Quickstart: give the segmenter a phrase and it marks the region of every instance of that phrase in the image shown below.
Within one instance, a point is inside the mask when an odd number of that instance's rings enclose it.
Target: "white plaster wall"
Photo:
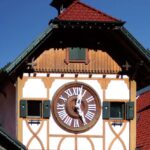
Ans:
[[[129,133],[130,131],[129,130],[130,122],[126,122],[126,127],[123,133],[122,133],[120,137],[122,138],[126,146],[127,150],[129,150]],[[132,133],[131,132],[131,134],[132,134]]]
[[[47,89],[46,89],[44,84],[42,80],[40,79],[35,79],[31,78],[33,79],[28,79],[25,84],[23,88],[23,94],[22,98],[47,98]]]
[[[114,134],[109,125],[107,121],[105,124],[105,138],[106,138],[105,142],[105,146],[106,150],[110,148],[109,147],[111,144],[113,142],[113,146],[112,144],[111,150],[124,150],[123,146],[119,139],[116,139],[114,142],[112,141],[115,139],[116,135],[114,135],[117,134],[118,135],[121,131],[123,128],[125,124],[123,122],[122,126],[113,126],[111,125],[115,132],[116,133]],[[128,150],[129,146],[129,123],[127,123],[124,130],[123,131],[119,137],[121,138],[124,144],[126,149]]]
[[[60,149],[63,150],[72,150],[73,147],[75,147],[75,143],[74,145],[75,141],[74,143],[75,139],[73,138],[65,138],[62,143]]]
[[[23,98],[47,98],[47,90],[44,85],[43,81],[40,79],[28,79],[23,88]],[[113,78],[110,82],[106,91],[106,99],[111,99],[118,100],[122,99],[129,100],[129,90],[127,84],[123,81],[125,80],[113,80]],[[50,89],[49,90],[49,99],[52,101],[54,95],[58,89],[62,86],[67,83],[74,82],[75,80],[76,79],[55,79]],[[97,80],[79,80],[77,78],[76,81],[82,82],[88,85],[93,88],[99,97],[101,101],[101,105],[102,107],[103,97],[103,91],[100,84]],[[101,115],[98,121],[95,126],[88,131],[81,134],[82,135],[103,135],[103,128],[102,109],[101,111]],[[52,116],[52,114],[49,121],[49,125],[50,133],[48,134],[53,134],[57,135],[58,134],[63,134],[67,135],[72,134],[63,130],[56,124]],[[106,121],[105,132],[105,138],[106,138],[105,142],[105,146],[106,150],[107,150],[110,144],[114,138],[115,136],[111,130],[107,122]],[[23,121],[23,144],[27,144],[29,139],[33,136],[32,135],[27,127],[25,123],[25,121]],[[87,139],[83,138],[79,138],[77,142],[80,142],[81,148],[79,145],[78,149],[81,150],[91,150],[91,145],[89,145],[89,141]],[[129,123],[127,123],[127,125],[124,131],[120,136],[123,140],[128,150],[129,146]],[[68,138],[70,139],[65,139],[63,142],[63,147],[62,145],[61,150],[72,150],[71,146],[72,147],[74,147],[74,138]],[[47,145],[46,134],[47,136],[46,125],[45,123],[41,131],[38,135],[44,145]],[[103,139],[101,138],[93,138],[92,141],[93,142],[95,146],[95,150],[101,150],[103,146]],[[57,146],[61,138],[51,138],[50,136],[49,140],[51,149],[57,149]],[[39,143],[36,139],[34,139],[31,144],[29,148],[33,150],[36,146],[36,149],[41,149],[41,147]],[[116,140],[114,144],[113,145],[111,150],[120,150],[123,148],[119,140]],[[38,127],[37,125],[32,125],[32,129],[35,133],[37,131]],[[115,132],[118,133],[121,129],[121,127],[117,126],[113,128],[115,128]],[[68,146],[68,142],[72,144],[69,144],[71,147]],[[85,149],[83,149],[83,145]]]
[[[60,142],[62,138],[60,137],[50,137],[49,140],[49,146],[51,150],[57,150],[58,148],[59,142]]]
[[[47,142],[47,131],[48,133],[47,128],[47,123],[46,122],[48,121],[44,121],[43,125],[39,133],[38,132],[38,136],[43,144],[45,149],[48,149],[46,148]],[[33,126],[32,128],[34,128]]]
[[[52,100],[54,95],[58,89],[64,85],[65,84],[75,81],[74,79],[70,80],[64,79],[55,79],[53,83],[52,84],[51,88],[50,88],[49,92],[50,96],[49,94],[49,99]]]
[[[111,80],[109,84],[108,85],[106,92],[106,99],[108,99],[121,100],[119,99],[129,100],[129,90],[127,85],[124,80]]]
[[[26,124],[25,120],[24,119],[22,123],[23,129],[23,135],[22,133],[23,139],[23,144],[26,145],[27,145],[27,144],[29,140],[32,136],[32,134],[29,130]]]
[[[40,144],[40,143],[41,142],[46,150],[47,140],[47,127],[46,120],[43,124],[43,125],[40,131],[38,132],[37,136],[38,136],[40,140],[40,142],[38,140],[34,137],[34,138],[30,144],[29,147],[30,150],[33,150],[42,149],[41,145]],[[23,144],[26,145],[30,142],[29,141],[33,136],[33,134],[32,133],[33,131],[33,133],[37,133],[37,132],[41,126],[41,122],[40,124],[29,124],[30,128],[31,128],[32,132],[31,132],[30,131],[25,121],[23,121],[23,130],[24,128],[23,133]]]
[[[77,139],[78,143],[78,150],[92,150],[92,146],[87,138],[79,138]]]
[[[51,122],[49,124],[50,134],[53,134],[58,135],[63,134],[68,135],[72,133],[67,132],[58,126],[54,120],[52,114],[49,122]]]
[[[95,150],[103,150],[103,138],[91,138],[92,141],[94,145]]]
[[[34,138],[29,146],[29,148],[27,149],[32,150],[42,150],[42,149],[41,145],[40,145],[38,140]]]

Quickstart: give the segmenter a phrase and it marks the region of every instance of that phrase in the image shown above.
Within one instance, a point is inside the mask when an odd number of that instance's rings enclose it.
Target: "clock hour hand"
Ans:
[[[76,109],[77,107],[77,111],[79,108],[81,111],[81,107],[79,106],[81,106],[82,96],[82,92],[83,86],[81,86],[80,91],[80,93],[78,94],[75,106]]]
[[[77,107],[79,107],[81,104],[82,99],[83,95],[82,97],[82,92],[83,86],[81,86],[80,91],[80,92],[77,97],[76,106]]]

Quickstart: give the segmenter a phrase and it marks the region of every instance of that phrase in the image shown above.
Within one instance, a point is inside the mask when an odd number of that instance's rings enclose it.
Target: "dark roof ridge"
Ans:
[[[146,57],[149,62],[150,62],[150,52],[144,48],[142,44],[128,31],[125,27],[123,27],[119,29],[121,30],[123,34],[125,34],[126,37],[131,41],[132,41],[133,44],[140,50],[141,54],[142,54]]]
[[[145,86],[147,87],[140,89],[142,90],[137,91],[137,96],[144,94],[146,92],[150,91],[150,84],[149,86]]]

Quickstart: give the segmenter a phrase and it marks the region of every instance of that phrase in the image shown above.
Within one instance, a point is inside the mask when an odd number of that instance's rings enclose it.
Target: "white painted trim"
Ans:
[[[59,73],[50,73],[50,77],[61,77],[61,74]]]
[[[74,78],[75,76],[75,74],[71,74],[68,73],[64,74],[64,77],[67,78]]]
[[[103,78],[103,75],[101,74],[92,74],[92,78]]]
[[[37,73],[36,76],[39,77],[46,77],[48,75],[45,73]]]
[[[118,78],[117,76],[117,74],[91,74],[91,75],[87,73],[88,74],[83,74],[81,73],[77,74],[77,77],[75,73],[63,73],[63,77],[61,73],[49,73],[49,77],[60,78],[60,77],[65,78],[76,78],[74,77],[79,78],[104,78],[105,75],[105,78],[109,78],[114,79],[119,78],[117,79],[125,79],[127,78],[128,80],[128,76],[126,75],[121,76],[120,74]],[[47,77],[47,73],[36,73],[36,76],[35,77]],[[23,76],[26,77],[34,77],[34,74],[35,73],[24,73]]]
[[[89,74],[78,74],[78,77],[81,78],[89,78]]]

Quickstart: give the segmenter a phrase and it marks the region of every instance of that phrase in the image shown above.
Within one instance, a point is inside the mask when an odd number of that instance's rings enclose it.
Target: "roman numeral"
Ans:
[[[61,104],[57,103],[57,110],[64,110],[65,108],[65,104]]]
[[[91,111],[96,111],[96,104],[89,104],[88,106],[88,110]]]
[[[94,117],[96,115],[92,112],[90,111],[89,110],[85,116],[85,118],[86,118],[91,121]]]
[[[62,121],[63,120],[66,118],[67,114],[65,110],[61,110],[63,111],[59,111],[58,114]]]
[[[71,89],[68,89],[64,92],[67,94],[68,98],[72,96],[73,96],[73,92],[72,94]]]
[[[68,126],[72,126],[71,125],[73,119],[71,117],[67,116],[64,121],[64,123],[68,125]]]
[[[74,119],[74,127],[77,128],[79,127],[79,120],[78,119]]]
[[[65,103],[67,100],[67,99],[61,95],[59,98],[60,99],[64,101]]]
[[[72,88],[73,92],[74,93],[72,94],[77,96],[79,93],[80,88],[78,87],[74,87]]]
[[[86,99],[87,103],[88,103],[94,100],[94,98],[95,97],[91,96]]]

